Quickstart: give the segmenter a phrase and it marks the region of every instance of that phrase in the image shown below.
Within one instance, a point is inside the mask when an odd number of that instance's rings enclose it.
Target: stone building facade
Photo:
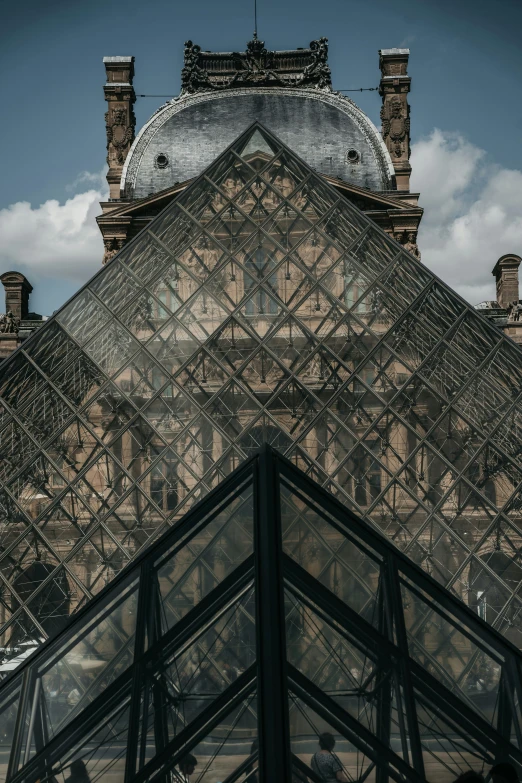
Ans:
[[[110,198],[103,206],[98,222],[105,243],[104,264],[164,208],[255,118],[262,122],[287,143],[341,192],[409,251],[418,255],[417,234],[423,210],[418,206],[419,194],[409,192],[410,156],[409,106],[407,101],[411,80],[407,73],[409,49],[383,49],[379,53],[383,135],[349,98],[333,90],[328,60],[328,41],[324,38],[311,42],[309,48],[270,53],[255,36],[243,52],[205,52],[190,41],[186,42],[181,94],[156,111],[131,145],[122,142],[116,155],[113,139],[117,130],[122,140],[134,139],[133,110],[135,95],[132,84],[134,65],[132,57],[104,57],[107,79],[104,89],[109,106],[107,147],[108,151]],[[114,127],[115,110],[123,123]]]

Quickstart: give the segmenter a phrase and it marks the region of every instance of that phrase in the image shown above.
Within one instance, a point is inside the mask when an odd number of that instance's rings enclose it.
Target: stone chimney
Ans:
[[[0,278],[5,290],[5,313],[12,312],[15,317],[21,321],[27,318],[29,310],[29,296],[33,289],[31,285],[24,275],[20,273],[11,271],[1,275]]]
[[[409,49],[392,48],[379,50],[379,63],[381,74],[379,93],[382,98],[381,118],[382,124],[382,135],[391,157],[395,172],[397,190],[409,192],[410,187],[409,183],[411,174],[410,155],[410,107],[406,99],[411,87],[411,79],[407,74],[409,55]]]
[[[519,288],[518,269],[522,260],[520,256],[513,254],[507,254],[498,259],[492,272],[496,280],[496,290],[497,302],[502,308],[507,309],[515,302],[519,302]]]
[[[133,109],[136,98],[133,86],[134,68],[134,57],[119,56],[103,57],[107,79],[104,88],[105,99],[108,104],[108,110],[105,115],[107,138],[107,164],[109,168],[107,175],[107,179],[110,189],[110,199],[120,199],[120,184],[124,163],[134,139],[136,121]]]

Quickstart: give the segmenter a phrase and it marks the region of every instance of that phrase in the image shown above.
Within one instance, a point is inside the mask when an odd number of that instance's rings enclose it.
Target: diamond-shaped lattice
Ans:
[[[470,606],[517,641],[511,616],[520,591],[522,450],[522,367],[520,351],[260,125],[246,132],[80,292],[2,367],[0,378],[0,512],[0,563],[8,583],[26,573],[23,595],[3,594],[4,641],[45,632],[45,617],[71,610],[104,585],[148,542],[264,442],[272,444],[378,528]],[[44,607],[39,597],[44,581],[54,586]],[[7,630],[12,615],[19,618],[16,632]],[[44,562],[45,570],[32,568],[32,562]]]

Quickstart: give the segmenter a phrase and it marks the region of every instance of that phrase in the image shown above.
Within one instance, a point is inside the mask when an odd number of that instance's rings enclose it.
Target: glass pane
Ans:
[[[281,486],[281,496],[283,543],[283,551],[291,557],[312,576],[371,623],[377,624],[377,593],[379,581],[379,562],[376,555],[371,556],[369,552],[352,537],[340,531],[339,525],[334,526],[325,513],[320,511],[310,499],[290,486],[285,481]]]
[[[89,287],[106,306],[112,311],[117,312],[123,309],[126,305],[139,291],[141,287],[139,282],[120,261],[116,261],[109,265],[104,274],[97,277],[92,281]]]
[[[192,776],[202,783],[214,783],[225,780],[236,772],[242,763],[252,756],[252,765],[247,768],[248,778],[238,775],[237,779],[248,780],[248,783],[254,783],[254,778],[250,776],[257,770],[257,711],[255,695],[246,699],[236,707],[197,744],[189,740],[175,753],[165,766],[171,769],[172,779],[178,781],[190,780]],[[153,780],[152,776],[146,780]]]
[[[137,756],[138,769],[156,754],[156,730],[159,711],[167,739],[173,739],[183,730],[189,728],[192,721],[202,712],[212,707],[212,703],[255,661],[255,632],[253,588],[249,588],[241,599],[219,614],[215,621],[205,627],[173,654],[164,655],[156,663],[157,671],[145,685],[141,698],[140,738]],[[250,710],[251,726],[255,729],[255,714]]]
[[[57,314],[56,318],[63,327],[82,345],[86,343],[89,338],[103,328],[110,318],[110,313],[101,306],[88,290],[85,290],[63,309]]]
[[[310,771],[310,778],[321,780],[337,780],[337,773],[343,773],[346,780],[358,780],[369,768],[369,759],[351,743],[334,730],[329,723],[302,700],[293,693],[289,693],[290,711],[290,737],[292,754],[299,759],[297,769],[304,775]],[[329,752],[322,751],[318,743],[319,736],[326,736],[327,741],[331,748]],[[303,780],[296,775],[294,770],[294,780]]]
[[[17,713],[19,704],[21,685],[21,678],[19,678],[8,688],[4,690],[0,702],[0,751],[2,760],[0,766],[0,781],[3,783],[6,779],[7,767],[12,746],[15,736],[15,726]],[[0,668],[4,677],[8,672],[9,668],[4,663]]]
[[[480,639],[475,640],[469,631],[465,634],[448,612],[440,610],[433,598],[425,596],[418,589],[413,590],[405,581],[402,585],[402,590],[410,656],[433,676],[466,702],[468,706],[493,725],[496,717],[502,661],[487,649],[487,645]]]
[[[348,637],[348,633],[339,628],[322,612],[314,611],[309,600],[303,601],[288,589],[285,596],[287,658],[290,663],[348,713],[355,718],[370,731],[374,731],[376,708],[374,696],[375,681],[378,676],[378,665],[369,656],[363,645],[356,646]],[[357,637],[357,631],[351,635]]]
[[[168,629],[195,606],[253,552],[253,502],[252,487],[248,484],[219,514],[207,522],[204,528],[185,545],[178,548],[158,565],[158,574],[160,585],[163,629]]]
[[[97,613],[83,630],[81,637],[53,654],[52,659],[40,671],[43,704],[47,715],[47,726],[51,736],[63,729],[66,724],[97,696],[133,662],[137,601],[137,587],[134,581],[105,609]]]
[[[125,765],[128,741],[130,710],[127,702],[111,710],[109,714],[104,716],[92,733],[86,745],[83,736],[79,742],[70,749],[66,756],[57,760],[45,774],[49,776],[41,779],[51,782],[73,780],[94,782],[102,780],[108,783],[123,783],[125,778]]]

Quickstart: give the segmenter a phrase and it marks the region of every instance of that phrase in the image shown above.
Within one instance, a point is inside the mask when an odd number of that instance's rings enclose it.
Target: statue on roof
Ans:
[[[184,44],[184,66],[181,73],[182,88],[182,92],[194,93],[202,90],[213,89],[207,72],[199,66],[199,56],[201,52],[201,47],[189,40]]]
[[[305,67],[301,79],[301,83],[306,85],[311,82],[320,89],[331,89],[331,71],[327,63],[328,57],[328,40],[325,36],[310,42],[311,60],[310,64]]]
[[[18,334],[19,330],[20,323],[20,319],[14,315],[12,311],[8,310],[6,314],[0,314],[0,333],[7,334]]]

